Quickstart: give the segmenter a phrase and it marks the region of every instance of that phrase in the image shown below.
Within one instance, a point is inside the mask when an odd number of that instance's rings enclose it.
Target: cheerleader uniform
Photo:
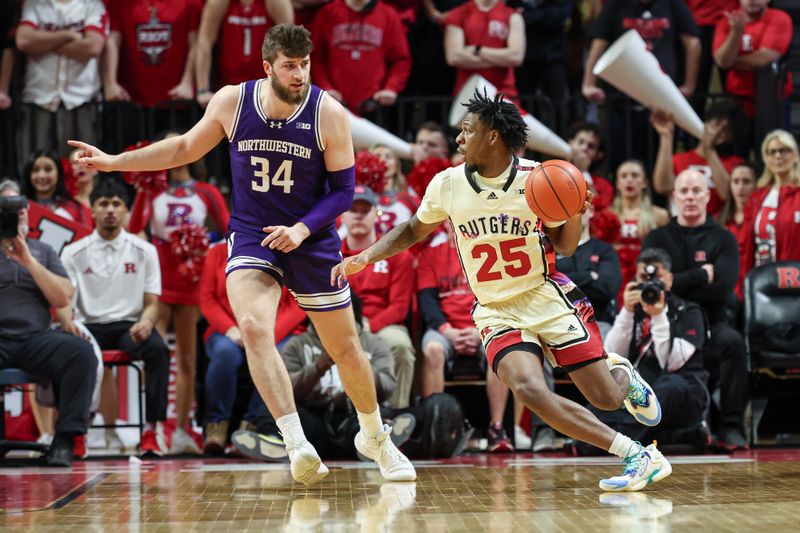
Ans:
[[[199,305],[200,297],[199,282],[181,274],[179,261],[172,251],[170,239],[171,234],[182,225],[189,224],[204,227],[209,216],[213,219],[218,233],[225,234],[229,220],[229,212],[224,199],[217,188],[209,184],[191,180],[183,183],[171,184],[168,189],[151,200],[148,194],[138,194],[134,203],[129,228],[130,232],[137,233],[143,230],[149,219],[151,236],[158,253],[161,271],[162,285],[161,301],[167,304],[188,305]]]

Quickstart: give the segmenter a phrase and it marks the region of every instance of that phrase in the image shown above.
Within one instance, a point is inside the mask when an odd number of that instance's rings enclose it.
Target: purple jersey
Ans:
[[[262,227],[273,225],[294,226],[329,190],[323,155],[321,133],[318,129],[323,91],[312,84],[305,99],[290,117],[280,120],[269,119],[261,108],[259,96],[261,84],[270,82],[266,79],[247,81],[241,84],[238,104],[230,139],[230,160],[232,175],[232,204],[230,224],[230,231],[262,234]]]

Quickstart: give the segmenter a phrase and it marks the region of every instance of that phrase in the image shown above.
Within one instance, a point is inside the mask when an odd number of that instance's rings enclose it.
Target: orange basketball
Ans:
[[[582,208],[585,202],[587,187],[582,172],[572,164],[563,160],[549,160],[542,163],[531,172],[527,178],[525,188],[525,197],[530,208],[538,217],[547,222],[563,221],[579,212]]]

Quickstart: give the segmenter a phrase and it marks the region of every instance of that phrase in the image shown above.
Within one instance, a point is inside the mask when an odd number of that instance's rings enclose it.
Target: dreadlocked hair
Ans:
[[[499,93],[493,98],[489,97],[484,88],[483,95],[477,89],[470,100],[464,104],[468,112],[477,115],[489,130],[496,129],[510,152],[514,153],[523,149],[527,143],[527,127],[515,105],[504,100],[504,93]]]

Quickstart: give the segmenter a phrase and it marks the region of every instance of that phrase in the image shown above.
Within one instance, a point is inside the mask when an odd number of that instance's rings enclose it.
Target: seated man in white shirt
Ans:
[[[62,253],[62,261],[75,288],[75,318],[84,322],[103,350],[122,350],[145,363],[146,427],[140,445],[140,453],[162,455],[168,448],[164,439],[163,422],[166,418],[169,369],[169,352],[165,344],[153,327],[157,317],[157,303],[161,290],[160,268],[156,250],[153,245],[125,231],[123,225],[127,212],[128,193],[123,183],[107,177],[95,187],[90,197],[92,214],[96,229],[92,234],[66,247]],[[116,394],[112,393],[113,400],[100,406],[107,425],[116,419]],[[107,441],[117,438],[113,430],[106,430]],[[69,332],[70,323],[61,327]],[[111,387],[114,380],[104,379]]]

